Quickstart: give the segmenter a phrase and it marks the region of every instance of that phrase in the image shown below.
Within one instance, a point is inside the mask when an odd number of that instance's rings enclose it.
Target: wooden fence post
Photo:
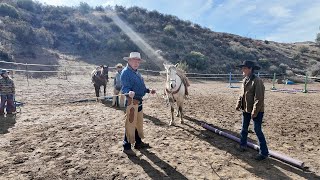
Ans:
[[[68,79],[67,72],[67,68],[65,66],[65,77],[67,81]]]
[[[26,74],[28,86],[29,86],[29,79],[28,68],[28,64],[26,62]]]

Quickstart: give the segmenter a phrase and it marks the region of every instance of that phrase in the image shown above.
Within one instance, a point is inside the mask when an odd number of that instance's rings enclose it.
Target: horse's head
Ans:
[[[177,85],[177,65],[172,65],[164,64],[165,70],[166,68],[167,81],[169,88],[172,89],[176,87]]]
[[[107,79],[108,79],[108,66],[101,65],[100,68],[101,68],[100,72],[101,70],[101,76],[102,76]]]

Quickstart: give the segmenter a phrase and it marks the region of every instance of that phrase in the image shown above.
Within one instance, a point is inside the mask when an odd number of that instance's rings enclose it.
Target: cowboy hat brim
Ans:
[[[258,66],[253,66],[252,68],[255,70],[260,70],[260,67]],[[242,65],[235,66],[240,68],[245,67],[249,67],[250,69],[250,67],[242,64]]]
[[[124,56],[123,60],[128,61],[129,59],[133,59],[135,58],[125,57]],[[141,62],[145,62],[145,60],[144,59],[140,59]]]

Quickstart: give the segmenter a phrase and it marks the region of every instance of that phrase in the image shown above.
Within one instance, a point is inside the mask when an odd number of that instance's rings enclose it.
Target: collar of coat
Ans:
[[[254,75],[256,74],[251,74],[250,76],[246,77],[245,78],[244,84],[245,86],[251,81],[253,81],[256,76]]]

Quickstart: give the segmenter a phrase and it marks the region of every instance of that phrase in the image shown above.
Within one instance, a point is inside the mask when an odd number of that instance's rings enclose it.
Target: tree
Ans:
[[[80,2],[80,4],[79,9],[82,14],[86,14],[90,12],[91,8],[88,4],[89,3],[84,2]]]
[[[205,69],[205,68],[207,64],[207,57],[200,52],[192,51],[185,57],[186,61],[189,66],[189,67],[199,69],[197,70],[201,70]]]
[[[35,10],[34,3],[32,0],[18,0],[17,3],[18,7],[26,10],[29,11],[33,12]]]
[[[306,46],[302,46],[298,47],[299,52],[302,54],[303,54],[309,51],[309,48]]]
[[[316,38],[316,42],[319,46],[320,44],[320,33],[318,33]]]
[[[164,32],[167,34],[171,35],[176,36],[176,30],[174,26],[172,25],[166,25],[164,29]]]
[[[0,16],[8,16],[14,18],[19,18],[19,14],[16,8],[8,4],[4,3],[0,3]]]

